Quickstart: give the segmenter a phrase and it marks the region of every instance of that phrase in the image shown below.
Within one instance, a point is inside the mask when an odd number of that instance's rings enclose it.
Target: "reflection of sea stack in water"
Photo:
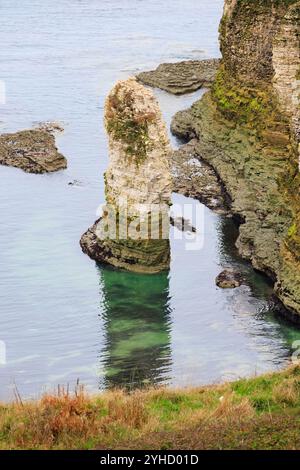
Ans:
[[[104,369],[104,381],[100,387],[111,388],[118,387],[133,388],[164,383],[170,379],[172,364],[172,358],[170,342],[171,316],[168,273],[164,272],[151,276],[129,272],[122,272],[106,267],[100,269],[101,291],[103,296],[102,301],[102,319],[105,331],[105,345],[100,354],[101,365]]]
[[[170,258],[170,249],[168,236],[169,224],[168,209],[171,202],[172,183],[169,164],[170,146],[166,128],[157,102],[152,93],[133,78],[117,83],[108,96],[105,107],[105,124],[109,139],[110,164],[105,176],[106,205],[102,218],[82,236],[81,243],[82,250],[96,261],[110,264],[116,267],[138,272],[153,273],[168,269]]]

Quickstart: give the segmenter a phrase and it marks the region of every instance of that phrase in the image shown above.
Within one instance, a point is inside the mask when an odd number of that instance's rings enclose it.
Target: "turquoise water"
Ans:
[[[95,221],[97,208],[103,201],[103,174],[108,162],[106,140],[102,123],[104,97],[116,80],[153,67],[162,62],[219,56],[217,30],[222,8],[222,0],[209,1],[107,0],[22,0],[1,0],[1,19],[0,79],[6,81],[7,103],[0,106],[2,133],[29,127],[41,121],[61,121],[66,130],[58,139],[59,149],[68,157],[68,170],[50,175],[29,175],[12,168],[0,167],[0,213],[1,217],[0,240],[0,340],[6,343],[7,361],[0,366],[0,399],[12,399],[14,383],[23,397],[37,396],[44,390],[68,383],[73,386],[78,378],[92,391],[116,385],[134,386],[152,384],[194,385],[234,378],[283,366],[289,359],[292,341],[300,336],[295,328],[276,318],[270,299],[272,291],[267,281],[239,258],[234,247],[236,229],[230,220],[222,218],[203,208],[204,226],[204,247],[197,251],[186,251],[185,240],[171,240],[172,260],[170,273],[153,276],[135,275],[97,266],[80,251],[79,236]],[[216,289],[215,278],[222,267],[235,265],[246,274],[247,284],[233,292]],[[202,92],[178,98],[156,90],[167,123],[176,111],[190,105]],[[174,194],[174,201],[182,203],[186,200]],[[79,182],[72,186],[67,184],[75,179]]]

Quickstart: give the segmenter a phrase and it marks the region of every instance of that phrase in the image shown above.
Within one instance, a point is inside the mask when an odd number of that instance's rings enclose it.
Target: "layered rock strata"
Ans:
[[[195,60],[172,63],[166,63],[159,65],[156,70],[141,73],[137,75],[137,79],[144,84],[150,86],[159,88],[175,95],[179,95],[193,92],[203,87],[210,87],[215,78],[217,70],[220,64],[220,59],[208,59],[206,60]]]

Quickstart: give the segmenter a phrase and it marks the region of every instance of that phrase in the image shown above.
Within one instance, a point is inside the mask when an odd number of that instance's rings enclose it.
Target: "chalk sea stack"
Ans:
[[[170,261],[170,248],[168,235],[169,225],[168,209],[171,204],[172,181],[169,163],[171,149],[165,124],[157,101],[151,92],[133,78],[116,83],[106,100],[104,121],[109,140],[109,166],[105,174],[105,188],[106,204],[103,211],[103,215],[82,237],[80,243],[83,251],[98,263],[106,263],[122,269],[144,273],[155,273],[168,269]]]

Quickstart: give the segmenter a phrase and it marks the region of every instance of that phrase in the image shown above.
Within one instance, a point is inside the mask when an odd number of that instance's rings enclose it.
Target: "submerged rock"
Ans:
[[[9,134],[0,135],[0,164],[19,168],[26,172],[39,174],[53,172],[67,168],[67,161],[65,157],[58,152],[55,143],[55,137],[47,129],[37,129],[27,130]]]
[[[243,277],[239,272],[235,271],[232,269],[226,269],[223,271],[217,276],[216,281],[216,285],[221,288],[225,289],[230,288],[236,288],[242,285],[244,281]]]
[[[39,122],[37,128],[38,126],[38,129],[47,131],[52,134],[61,133],[64,131],[64,127],[61,122],[53,121],[46,121],[42,122]]]
[[[169,207],[171,203],[172,181],[170,170],[170,157],[171,149],[166,128],[157,102],[152,93],[134,79],[134,77],[117,83],[108,96],[105,106],[105,125],[109,139],[109,166],[105,174],[105,184],[106,204],[101,218],[81,237],[81,246],[84,252],[98,262],[111,264],[116,267],[138,272],[155,273],[169,268],[170,255],[169,236]]]
[[[176,217],[170,217],[170,222],[172,226],[176,228],[180,231],[184,232],[195,233],[197,232],[197,229],[194,227],[189,219],[186,219],[180,216]]]
[[[70,186],[81,187],[85,184],[81,181],[76,179],[73,180],[68,182],[69,187]]]
[[[137,75],[137,79],[144,84],[147,85],[160,88],[170,93],[177,95],[193,92],[203,87],[209,87],[213,81],[220,63],[220,59],[210,59],[206,60],[201,60],[197,61],[193,60],[174,63],[164,63],[158,66],[156,70],[141,73]]]

